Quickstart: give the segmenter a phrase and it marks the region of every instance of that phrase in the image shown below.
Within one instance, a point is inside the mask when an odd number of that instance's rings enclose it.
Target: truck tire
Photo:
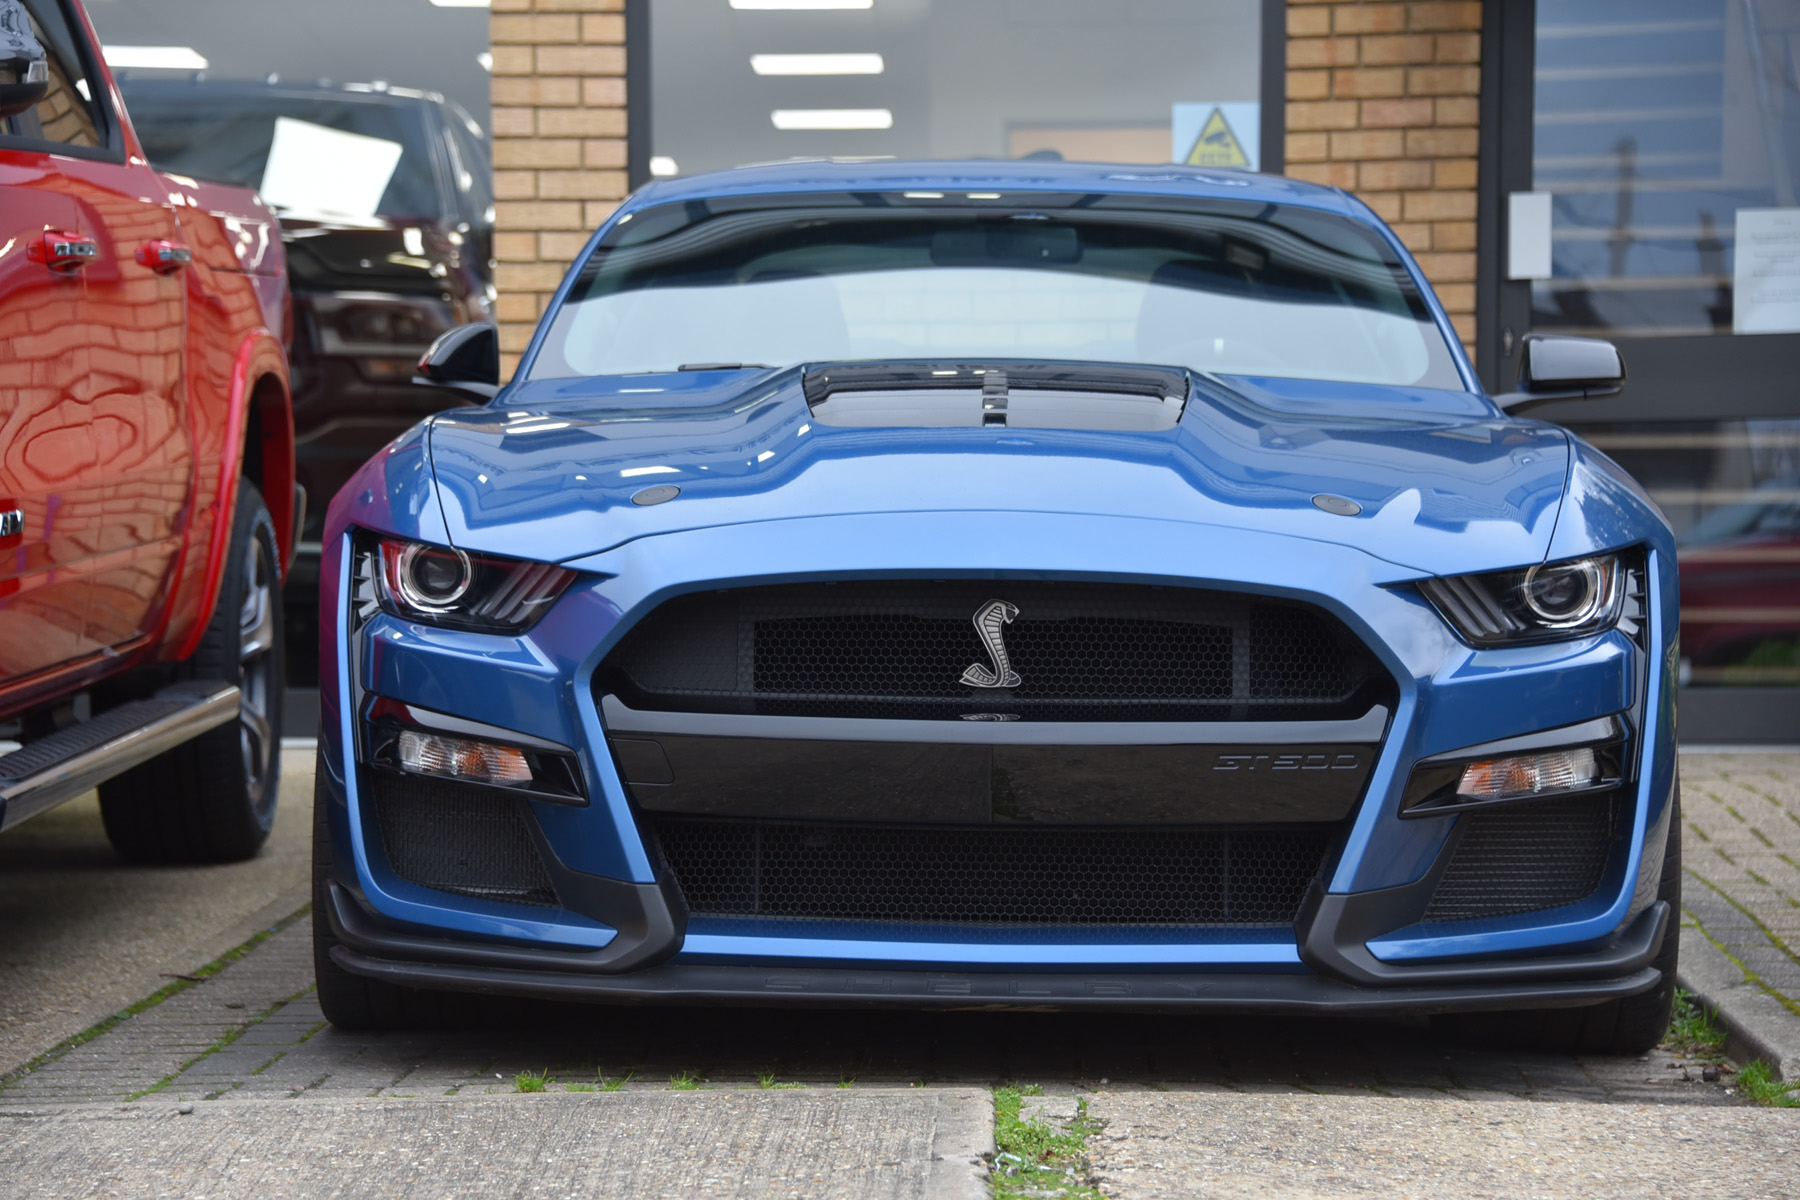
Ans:
[[[329,920],[330,899],[327,884],[332,875],[333,847],[330,835],[328,805],[332,803],[322,783],[326,773],[322,750],[315,775],[313,823],[313,900],[312,909],[316,994],[323,1014],[336,1028],[358,1031],[397,1031],[432,1027],[442,1022],[442,994],[406,988],[352,974],[331,958],[331,949],[339,944]]]
[[[1565,1053],[1617,1055],[1640,1054],[1656,1046],[1666,1035],[1672,1011],[1679,947],[1682,856],[1679,782],[1671,799],[1670,827],[1664,851],[1658,898],[1669,903],[1671,912],[1662,944],[1652,964],[1662,973],[1659,983],[1647,992],[1587,1007],[1456,1015],[1438,1020],[1448,1033],[1468,1041]]]
[[[181,666],[182,677],[236,683],[241,690],[239,719],[217,727],[99,786],[105,830],[115,850],[134,863],[221,863],[253,857],[270,834],[277,806],[280,774],[279,746],[285,673],[281,586],[275,530],[258,489],[246,478],[240,481],[228,555],[213,616],[192,658]]]

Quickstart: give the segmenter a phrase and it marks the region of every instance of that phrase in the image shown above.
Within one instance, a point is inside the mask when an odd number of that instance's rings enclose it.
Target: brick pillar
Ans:
[[[1477,0],[1288,0],[1286,172],[1293,177],[1350,189],[1395,228],[1432,283],[1466,347],[1474,341],[1481,2]]]
[[[550,295],[591,232],[615,209],[627,192],[624,0],[492,0],[490,27],[492,47],[492,114],[496,204],[495,259],[503,378],[509,378]]]

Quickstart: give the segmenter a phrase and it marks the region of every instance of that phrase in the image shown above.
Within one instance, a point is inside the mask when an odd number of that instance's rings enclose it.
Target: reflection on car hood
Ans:
[[[1445,574],[1539,561],[1548,548],[1568,470],[1568,437],[1554,426],[1500,417],[1486,400],[1468,393],[1303,381],[1198,378],[1179,424],[1165,432],[1131,433],[1015,428],[833,428],[813,420],[795,371],[721,371],[534,382],[515,386],[493,407],[442,414],[431,423],[430,453],[450,539],[468,550],[563,561],[600,552],[637,538],[687,529],[838,514],[920,511],[1043,512],[1144,518],[1237,528],[1346,545],[1420,572]],[[681,489],[672,501],[639,507],[632,496],[665,483]],[[1356,501],[1360,515],[1336,515],[1313,503],[1322,493]],[[1293,544],[1271,542],[1271,552],[1292,552]]]

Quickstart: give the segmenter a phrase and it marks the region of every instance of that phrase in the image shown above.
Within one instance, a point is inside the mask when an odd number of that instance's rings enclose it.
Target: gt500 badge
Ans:
[[[1212,768],[1216,771],[1253,771],[1258,769],[1279,771],[1298,770],[1355,770],[1360,764],[1360,756],[1354,753],[1310,753],[1300,752],[1277,754],[1219,754]]]

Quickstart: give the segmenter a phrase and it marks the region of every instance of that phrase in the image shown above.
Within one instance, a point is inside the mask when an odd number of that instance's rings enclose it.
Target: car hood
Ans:
[[[1501,417],[1488,400],[1470,393],[1291,380],[1196,377],[1181,420],[1169,431],[1144,433],[1012,428],[849,428],[820,425],[802,394],[799,371],[726,371],[533,382],[514,386],[492,407],[441,414],[430,422],[429,453],[449,538],[464,549],[560,562],[591,555],[639,538],[690,529],[841,514],[939,511],[1069,513],[1221,526],[1345,545],[1420,573],[1447,574],[1539,561],[1548,550],[1569,468],[1569,438],[1556,426]],[[1320,495],[1355,501],[1355,516],[1319,507]],[[643,505],[645,488],[679,487],[673,500]]]

